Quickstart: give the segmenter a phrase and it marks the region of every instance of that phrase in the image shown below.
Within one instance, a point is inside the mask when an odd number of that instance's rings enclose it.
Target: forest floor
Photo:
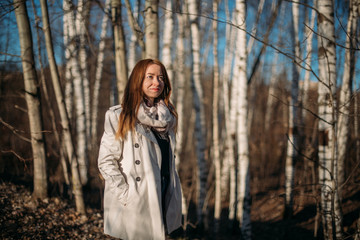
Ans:
[[[43,201],[33,199],[31,195],[30,188],[23,185],[18,185],[8,182],[1,182],[0,187],[0,239],[114,239],[103,234],[103,222],[101,209],[87,207],[87,219],[82,218],[75,210],[74,204],[68,200],[61,199],[57,197],[49,198]],[[283,220],[283,199],[279,191],[274,191],[263,194],[259,194],[252,201],[252,239],[322,239],[321,235],[321,230],[318,231],[318,237],[314,238],[314,227],[316,216],[316,205],[306,205],[306,199],[301,200],[304,206],[295,208],[293,219]],[[356,226],[356,220],[359,216],[360,202],[360,190],[355,189],[348,189],[346,196],[343,201],[344,222],[345,238],[350,240]],[[229,230],[227,221],[222,221],[220,225],[220,234],[216,236],[211,233],[203,233],[202,236],[191,231],[186,234],[187,239],[240,239],[239,231]],[[170,237],[167,239],[175,239]]]

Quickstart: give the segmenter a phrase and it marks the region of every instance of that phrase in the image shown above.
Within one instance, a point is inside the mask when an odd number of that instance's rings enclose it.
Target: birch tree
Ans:
[[[80,177],[79,168],[77,157],[74,148],[73,140],[71,135],[71,131],[69,119],[65,104],[64,97],[61,87],[58,69],[56,64],[50,26],[49,22],[49,18],[47,4],[46,0],[40,0],[42,16],[43,24],[43,29],[45,36],[45,41],[46,47],[49,63],[52,83],[60,116],[60,121],[62,129],[62,133],[63,137],[62,141],[64,144],[66,151],[67,158],[71,166],[71,172],[72,180],[71,178],[73,193],[74,193],[76,206],[77,211],[84,215],[85,215],[85,206],[83,196],[82,186]]]
[[[86,129],[85,109],[84,98],[83,85],[81,73],[81,69],[78,56],[79,55],[78,48],[76,44],[75,38],[77,38],[76,28],[75,17],[74,13],[72,9],[72,2],[69,0],[64,0],[63,5],[64,11],[68,14],[66,20],[67,23],[68,37],[69,42],[65,50],[67,53],[65,54],[71,57],[67,60],[70,67],[70,74],[73,81],[74,91],[74,96],[76,116],[76,151],[78,160],[81,182],[84,186],[88,180],[88,163],[87,152]]]
[[[23,73],[25,91],[25,100],[26,100],[30,131],[32,151],[34,172],[33,180],[34,184],[33,196],[36,198],[44,199],[48,196],[47,191],[46,153],[45,151],[43,131],[43,124],[41,114],[40,94],[38,86],[38,81],[35,66],[32,37],[28,14],[25,1],[20,0],[14,0],[14,6],[16,19],[18,27]]]
[[[335,38],[334,15],[333,0],[317,0],[318,15],[317,20],[318,34],[318,52],[319,74],[318,101],[318,113],[320,118],[318,127],[319,131],[319,147],[318,151],[319,163],[319,183],[321,187],[321,207],[324,235],[325,239],[342,239],[341,225],[342,217],[340,214],[340,205],[338,196],[338,192],[336,168],[337,163],[335,142],[336,116],[335,112],[336,106],[336,59]]]
[[[305,67],[307,68],[312,65],[311,64],[312,53],[313,35],[314,35],[312,30],[314,29],[315,20],[316,12],[313,10],[311,10],[311,16],[309,21],[307,21],[307,25],[310,26],[305,28],[306,42],[306,52]],[[304,120],[305,118],[307,113],[306,109],[308,106],[307,102],[308,100],[308,95],[310,87],[310,71],[305,71],[304,80],[304,85],[302,91],[302,104],[304,107],[302,111],[302,116]]]
[[[118,100],[117,98],[116,103],[121,102],[122,97],[126,86],[128,73],[126,57],[126,46],[124,32],[122,24],[122,15],[121,0],[111,0],[111,9],[113,29],[114,44],[115,52],[115,61],[116,79],[118,95]]]
[[[91,139],[91,119],[90,115],[91,111],[90,100],[90,89],[89,72],[87,67],[88,65],[88,56],[86,48],[88,44],[86,40],[87,19],[88,13],[90,10],[90,6],[89,1],[83,0],[78,0],[77,11],[75,18],[75,22],[77,37],[79,39],[78,44],[78,58],[81,75],[81,81],[82,85],[81,86],[83,98],[84,111],[83,112],[85,120],[85,129],[86,139]],[[88,145],[86,140],[84,147],[82,147],[86,155]]]
[[[225,122],[225,134],[224,155],[224,159],[222,163],[222,178],[221,180],[222,198],[226,197],[228,182],[229,184],[230,174],[233,173],[233,177],[235,172],[233,167],[230,166],[234,163],[234,141],[233,136],[236,134],[231,131],[232,124],[230,120],[235,119],[230,117],[230,107],[229,100],[229,82],[231,73],[232,63],[234,56],[234,51],[235,37],[236,35],[234,29],[231,25],[227,24],[226,27],[226,46],[224,56],[224,66],[222,76],[222,89],[223,93],[222,95],[223,99],[224,111],[224,115],[227,119]],[[234,205],[229,203],[229,219],[234,219],[234,211],[231,210],[234,209]],[[228,21],[231,19],[227,1],[225,1],[225,5],[226,17]],[[231,198],[231,197],[235,196],[235,188],[232,188],[233,192],[234,193],[230,193],[230,203],[231,202],[236,200]],[[230,95],[232,96],[231,102],[234,98],[234,95]],[[236,184],[230,184],[231,187]],[[235,177],[233,178],[235,182]]]
[[[159,39],[158,8],[159,0],[145,0],[145,40],[146,58],[150,58],[157,59],[159,58]]]
[[[235,154],[236,135],[237,115],[237,108],[239,99],[238,96],[238,89],[239,81],[236,80],[239,79],[239,68],[235,67],[233,71],[232,83],[231,86],[231,93],[230,106],[231,106],[229,114],[229,132],[227,135],[227,139],[229,146],[229,158],[230,178],[229,201],[229,219],[233,222],[237,218],[235,209],[236,209],[237,184],[236,180],[237,180],[236,172],[237,174],[236,166],[236,162],[238,158],[237,154]],[[239,58],[236,57],[237,51],[235,51],[234,67],[238,65]],[[234,35],[237,37],[237,28]],[[239,14],[236,10],[235,15]]]
[[[183,149],[184,124],[184,107],[185,85],[185,41],[186,37],[185,30],[185,25],[187,21],[187,15],[183,14],[177,14],[178,26],[178,35],[176,43],[176,53],[177,58],[176,63],[177,66],[174,72],[177,84],[176,90],[177,92],[176,107],[178,115],[177,133],[175,153],[176,159],[175,158],[176,170],[180,168],[181,157],[181,153]],[[182,213],[184,216],[184,224],[186,227],[187,207],[186,200],[182,191]],[[186,8],[186,6],[182,8]]]
[[[66,108],[70,119],[72,118],[73,108],[73,83],[71,77],[71,63],[70,59],[72,54],[69,48],[69,47],[71,40],[70,36],[73,29],[68,29],[70,28],[71,6],[70,6],[68,1],[63,1],[63,12],[64,10],[63,19],[63,35],[65,51],[65,98]]]
[[[128,55],[128,69],[130,70],[128,74],[130,75],[131,71],[134,67],[136,63],[136,48],[138,40],[138,35],[140,35],[140,28],[139,26],[137,32],[134,27],[137,22],[139,6],[140,4],[140,0],[135,1],[135,7],[133,12],[132,13],[131,6],[129,0],[126,0],[125,2],[127,10],[128,20],[129,23],[133,32],[130,39]]]
[[[47,110],[48,110],[50,117],[51,124],[53,133],[57,146],[61,146],[60,149],[60,160],[64,176],[65,184],[70,185],[69,171],[68,166],[67,160],[65,157],[66,152],[61,141],[60,136],[57,130],[56,120],[55,113],[54,109],[51,104],[48,88],[46,84],[45,78],[45,72],[43,64],[42,53],[40,33],[41,26],[40,25],[40,18],[37,14],[36,6],[34,0],[31,0],[31,2],[33,9],[36,27],[37,53],[38,61],[40,69],[40,77],[39,81],[41,82],[41,86]]]
[[[92,119],[91,121],[92,125],[91,129],[92,131],[92,135],[93,145],[96,144],[97,140],[97,129],[98,111],[99,97],[101,81],[103,70],[104,61],[105,41],[107,32],[107,28],[109,20],[108,13],[109,15],[110,5],[110,0],[106,0],[105,3],[105,12],[102,20],[100,37],[99,48],[97,58],[96,70],[95,75],[95,80],[93,92],[93,101],[91,115],[92,113]]]
[[[292,217],[293,205],[293,191],[294,185],[295,163],[297,156],[297,152],[299,148],[299,139],[298,132],[299,118],[300,118],[298,105],[299,79],[300,70],[297,64],[295,62],[293,65],[292,74],[291,95],[289,107],[288,141],[287,146],[287,154],[285,166],[285,217]],[[293,47],[294,51],[295,61],[299,61],[300,55],[299,26],[299,5],[296,3],[292,3],[292,8],[293,26],[292,33],[294,41],[294,45]]]
[[[206,140],[206,136],[205,131],[206,127],[205,120],[205,115],[203,103],[203,92],[201,84],[200,59],[200,42],[198,16],[198,8],[196,0],[188,0],[188,5],[191,33],[193,65],[192,87],[193,95],[193,100],[194,108],[196,113],[195,130],[196,147],[197,163],[197,177],[198,175],[197,184],[197,219],[200,226],[203,222],[203,208],[206,195],[206,187],[207,175],[205,154]]]
[[[173,37],[173,28],[174,24],[173,17],[172,4],[172,0],[167,0],[166,4],[165,17],[163,36],[162,58],[162,62],[166,68],[170,80],[173,84],[173,78],[174,74],[173,73],[173,69],[171,53],[171,49]]]
[[[251,230],[250,207],[250,180],[249,157],[249,147],[247,129],[247,110],[248,106],[247,97],[247,61],[246,40],[246,32],[237,28],[236,47],[236,54],[235,56],[237,61],[235,67],[238,68],[239,74],[238,79],[234,79],[234,81],[238,81],[237,96],[238,101],[237,104],[237,114],[236,118],[237,126],[236,134],[237,140],[238,171],[237,204],[237,217],[239,221],[242,235],[244,239],[251,239]],[[243,29],[246,29],[246,4],[245,0],[236,0],[236,24]]]
[[[215,170],[215,207],[214,211],[215,225],[215,232],[217,233],[219,230],[221,210],[221,163],[220,159],[219,138],[219,124],[218,117],[219,110],[218,112],[219,104],[219,77],[218,54],[218,39],[217,26],[218,22],[213,20],[213,48],[214,66],[213,89],[213,116],[212,114],[213,122],[213,159]],[[217,19],[218,5],[218,1],[216,0],[213,3],[213,15],[214,19]]]
[[[358,17],[358,10],[360,2],[359,0],[350,1],[348,22],[347,27],[345,56],[344,67],[344,72],[343,76],[339,102],[339,111],[337,139],[338,139],[338,157],[337,180],[339,188],[339,198],[342,199],[341,190],[340,186],[344,183],[345,173],[345,162],[348,144],[349,126],[350,105],[351,101],[352,89],[352,83],[354,75],[355,63],[355,52],[354,48],[356,47],[356,33]]]

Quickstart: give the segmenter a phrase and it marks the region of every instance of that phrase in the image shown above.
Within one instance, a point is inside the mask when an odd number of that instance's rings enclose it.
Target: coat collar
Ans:
[[[137,123],[136,126],[136,131],[142,135],[156,144],[158,144],[158,143],[153,133],[150,128],[150,127],[144,125],[140,123]],[[175,134],[173,130],[171,130],[170,129],[169,134],[170,143],[172,151],[174,151],[175,143]]]
[[[146,126],[140,123],[137,123],[136,126],[136,132],[140,133],[141,134],[153,142],[157,144],[157,141],[154,135],[148,126]]]

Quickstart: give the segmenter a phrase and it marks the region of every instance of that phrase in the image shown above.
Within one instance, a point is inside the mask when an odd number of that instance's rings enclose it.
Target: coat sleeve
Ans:
[[[105,118],[104,129],[104,133],[102,137],[99,152],[98,163],[98,167],[101,174],[105,180],[105,184],[109,189],[116,197],[120,202],[126,203],[127,195],[129,187],[125,178],[121,171],[121,165],[120,161],[122,156],[123,146],[123,141],[115,138],[116,131],[118,124],[118,119],[117,114],[111,109],[106,112]]]

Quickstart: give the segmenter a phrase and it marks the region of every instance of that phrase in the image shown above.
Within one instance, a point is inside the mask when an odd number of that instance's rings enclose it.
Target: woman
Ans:
[[[170,102],[171,87],[166,70],[163,64],[157,60],[147,59],[138,62],[134,68],[127,83],[121,105],[112,107],[106,112],[104,130],[99,152],[98,165],[100,172],[105,180],[104,203],[104,232],[112,236],[127,240],[136,239],[165,239],[165,234],[173,231],[181,226],[181,188],[179,178],[175,168],[174,159],[175,135],[177,116],[174,106]]]

